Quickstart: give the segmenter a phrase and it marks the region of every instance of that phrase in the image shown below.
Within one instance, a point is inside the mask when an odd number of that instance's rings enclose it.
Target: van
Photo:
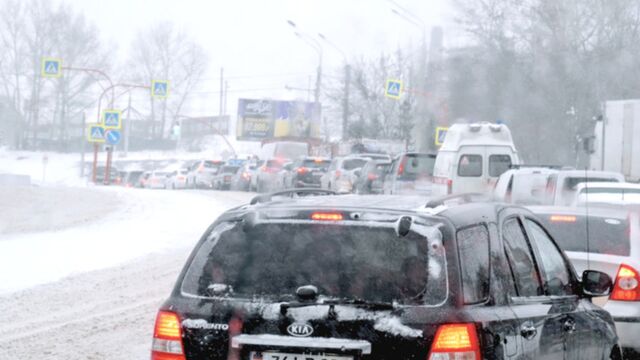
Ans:
[[[511,133],[507,126],[499,124],[484,123],[460,124],[454,124],[448,129],[446,137],[437,155],[434,167],[434,173],[432,191],[432,196],[441,196],[450,194],[470,192],[487,192],[493,188],[499,176],[506,171],[513,165],[519,164],[518,154],[512,139]]]

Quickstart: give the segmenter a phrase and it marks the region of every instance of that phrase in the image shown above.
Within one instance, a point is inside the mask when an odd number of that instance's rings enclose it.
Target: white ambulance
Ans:
[[[460,124],[454,124],[448,130],[444,141],[438,153],[435,161],[432,194],[434,196],[472,192],[489,192],[493,189],[498,177],[512,166],[519,164],[518,154],[512,139],[511,133],[507,126],[502,124],[484,123]]]

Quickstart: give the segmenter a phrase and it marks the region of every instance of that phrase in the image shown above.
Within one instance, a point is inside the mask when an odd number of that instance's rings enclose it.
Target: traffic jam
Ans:
[[[575,359],[634,358],[640,331],[640,219],[637,212],[640,187],[618,172],[522,164],[507,125],[471,122],[449,126],[444,142],[436,153],[401,152],[396,154],[366,150],[343,156],[313,156],[313,147],[304,142],[278,141],[264,143],[262,155],[242,159],[192,161],[179,168],[123,173],[124,185],[144,188],[254,191],[258,193],[249,204],[228,210],[211,224],[195,247],[166,301],[158,311],[153,338],[152,359],[346,360],[351,359],[467,359],[498,358]]]

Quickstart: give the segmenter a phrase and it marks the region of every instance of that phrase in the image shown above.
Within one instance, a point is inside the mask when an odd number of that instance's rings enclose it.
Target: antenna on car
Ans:
[[[589,216],[589,184],[588,186],[589,181],[587,167],[585,167],[585,200],[586,228],[587,262],[587,270],[591,268],[590,265],[590,251]]]

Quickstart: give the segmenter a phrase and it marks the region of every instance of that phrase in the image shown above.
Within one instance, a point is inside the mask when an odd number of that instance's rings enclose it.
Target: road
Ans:
[[[69,276],[57,281],[0,296],[0,359],[17,359],[24,360],[35,359],[148,359],[154,321],[157,308],[168,295],[193,245],[204,230],[206,226],[188,230],[193,236],[188,246],[175,246],[167,250],[152,253],[117,266]],[[188,202],[198,197],[216,204],[211,208],[230,207],[246,203],[252,195],[245,193],[201,191],[167,192],[158,191],[153,193],[153,197],[184,197]],[[169,218],[184,216],[184,207],[168,206],[161,211],[166,211]],[[212,211],[212,222],[222,209],[218,211]]]

